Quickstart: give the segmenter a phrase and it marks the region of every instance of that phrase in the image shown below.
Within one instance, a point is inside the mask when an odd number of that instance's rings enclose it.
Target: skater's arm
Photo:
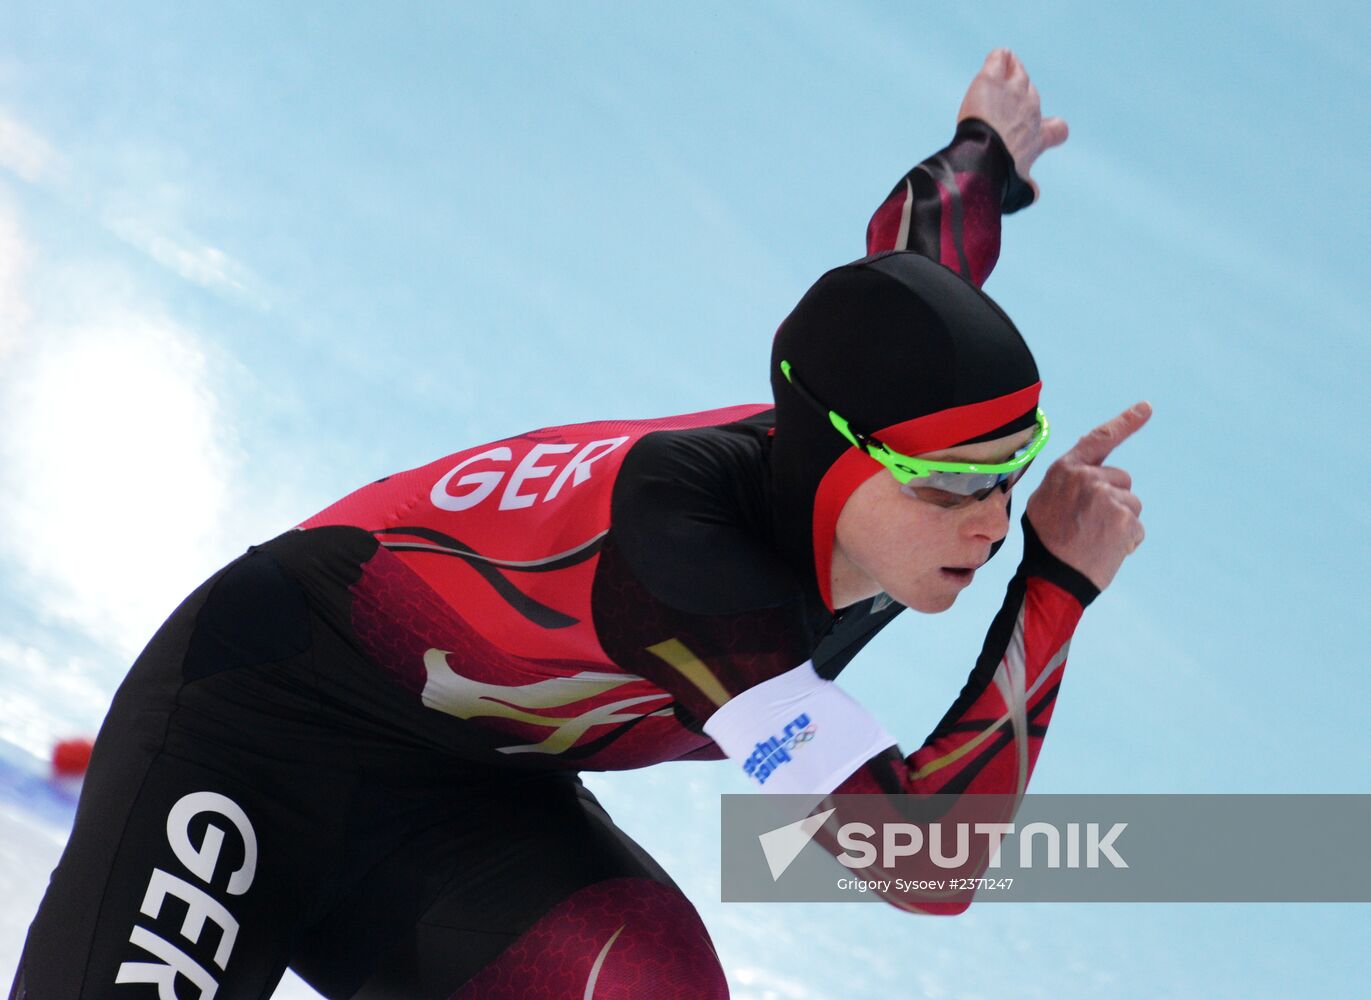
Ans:
[[[1050,467],[1041,486],[1030,498],[1024,520],[1024,554],[970,676],[954,704],[917,751],[905,758],[894,747],[866,763],[835,789],[835,793],[988,794],[1019,798],[1026,790],[1052,714],[1072,637],[1084,609],[1111,581],[1125,558],[1142,543],[1141,506],[1126,470],[1103,465],[1111,451],[1145,424],[1152,410],[1144,402],[1094,429]],[[959,913],[971,903],[971,893],[932,900],[893,892],[885,898],[900,907],[930,913]]]
[[[1052,466],[1029,501],[1024,520],[1024,556],[961,694],[919,749],[904,757],[877,721],[833,686],[800,668],[743,693],[723,707],[704,727],[763,791],[855,795],[858,799],[826,799],[814,811],[834,810],[815,838],[836,854],[844,853],[835,833],[845,823],[909,822],[896,800],[862,798],[882,794],[956,797],[973,809],[990,794],[1003,815],[978,814],[978,821],[1008,822],[1028,784],[1052,714],[1071,639],[1085,607],[1110,583],[1122,562],[1142,541],[1141,508],[1126,471],[1103,465],[1111,450],[1145,424],[1151,409],[1141,403],[1088,434]],[[926,855],[914,858],[898,873],[871,868],[863,876],[886,886],[880,893],[895,906],[924,913],[957,914],[970,905],[972,892],[929,892],[898,888],[901,882],[947,878],[948,871],[920,868],[931,865]],[[982,875],[988,859],[982,853],[954,874],[967,879]]]
[[[1037,187],[1028,175],[1032,164],[1044,150],[1065,141],[1068,129],[1060,118],[1041,118],[1039,96],[1018,59],[1005,49],[994,50],[971,83],[959,111],[957,131],[950,145],[917,165],[897,183],[871,219],[867,232],[868,254],[891,250],[915,250],[940,262],[980,286],[988,277],[999,254],[1001,217],[1033,202]]]

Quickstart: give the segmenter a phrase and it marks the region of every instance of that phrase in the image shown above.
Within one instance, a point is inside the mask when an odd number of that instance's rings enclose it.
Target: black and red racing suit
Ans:
[[[74,832],[31,931],[12,997],[261,996],[289,964],[329,997],[725,996],[723,976],[699,917],[661,869],[608,819],[574,774],[722,756],[701,725],[733,697],[808,661],[829,680],[903,608],[882,596],[834,609],[819,576],[784,561],[774,543],[767,465],[771,408],[749,405],[655,420],[607,421],[538,430],[460,451],[364,487],[226,567],[186,601],[135,663],[102,728]],[[1094,587],[1046,551],[1026,524],[1025,554],[965,687],[931,736],[908,757],[892,746],[856,769],[836,791],[1023,792],[1050,718],[1070,639]],[[874,214],[867,251],[916,249],[980,284],[996,263],[1001,215],[1026,203],[1026,189],[994,131],[969,120],[948,147],[911,170]]]

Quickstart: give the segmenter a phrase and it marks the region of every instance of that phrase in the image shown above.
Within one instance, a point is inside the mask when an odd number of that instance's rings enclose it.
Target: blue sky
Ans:
[[[897,177],[948,139],[960,94],[990,47],[1012,45],[1073,137],[1038,163],[1042,202],[1006,222],[1001,264],[986,286],[1026,333],[1044,374],[1055,451],[1139,397],[1153,401],[1156,418],[1119,453],[1145,503],[1149,539],[1083,621],[1033,790],[1064,792],[1369,792],[1362,732],[1371,686],[1358,632],[1368,607],[1371,504],[1358,483],[1371,304],[1367,243],[1371,15],[1353,4],[960,4],[817,3],[337,5],[81,4],[13,0],[0,8],[0,469],[0,676],[8,753],[43,753],[56,735],[93,729],[129,660],[179,598],[221,563],[375,477],[523,429],[593,418],[651,416],[764,399],[770,333],[816,275],[861,253],[865,221]],[[980,906],[955,921],[919,920],[874,906],[746,907],[717,900],[717,793],[739,789],[719,767],[676,765],[594,781],[611,812],[662,859],[703,910],[739,997],[1353,996],[1353,948],[1371,929],[1366,906]],[[948,615],[902,617],[843,677],[911,750],[956,696],[1013,565],[1016,541]],[[3,810],[10,905],[0,925],[5,976],[42,883],[20,872],[50,864],[54,833]]]

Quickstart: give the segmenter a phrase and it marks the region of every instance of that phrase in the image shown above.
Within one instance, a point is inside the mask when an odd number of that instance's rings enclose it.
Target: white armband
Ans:
[[[732,698],[704,723],[703,729],[734,763],[738,763],[757,791],[782,793],[828,794],[870,759],[896,743],[878,721],[836,685],[818,676],[810,660],[801,665],[753,687]]]

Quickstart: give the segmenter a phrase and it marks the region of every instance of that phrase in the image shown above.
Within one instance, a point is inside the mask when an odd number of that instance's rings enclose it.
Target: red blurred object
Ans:
[[[84,737],[58,741],[53,748],[52,763],[54,773],[61,776],[80,776],[84,774],[88,766],[92,750],[92,742]]]

